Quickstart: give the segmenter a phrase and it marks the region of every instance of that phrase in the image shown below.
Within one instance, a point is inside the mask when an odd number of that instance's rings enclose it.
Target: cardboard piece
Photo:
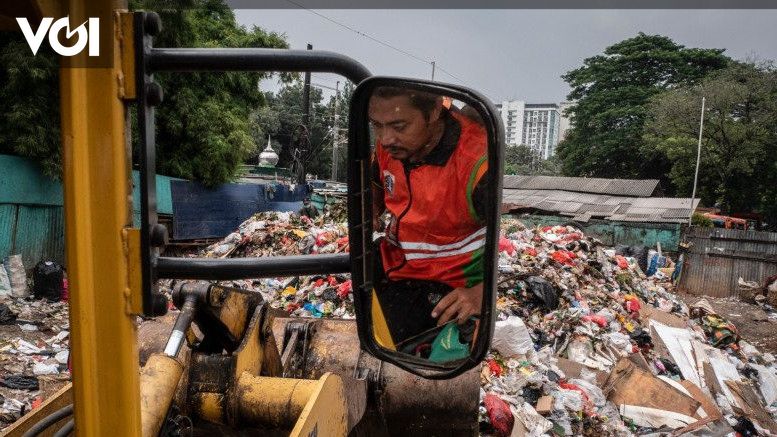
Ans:
[[[687,322],[682,318],[670,313],[661,310],[650,305],[645,305],[640,308],[639,313],[640,319],[642,319],[643,323],[647,324],[648,320],[653,320],[667,326],[683,329],[687,327]]]
[[[601,387],[607,378],[608,374],[599,370],[587,367],[580,363],[561,357],[557,357],[557,366],[565,375],[566,379],[577,379],[581,378],[584,369],[589,372],[594,372],[596,375],[595,384]]]
[[[678,413],[682,416],[695,417],[701,404],[692,397],[685,394],[664,381],[639,368],[627,358],[623,358],[614,367],[604,385],[603,392],[607,398],[618,406],[643,407],[652,410],[668,411]]]
[[[632,354],[628,356],[628,359],[634,363],[638,367],[641,369],[651,373],[654,373],[651,365],[647,361],[644,357],[641,352],[637,352]]]
[[[552,412],[553,404],[553,397],[547,395],[543,395],[545,396],[540,397],[535,408],[538,413],[544,416],[548,415]]]
[[[514,424],[511,432],[510,437],[524,437],[528,436],[528,430],[526,427],[514,413]]]
[[[671,327],[652,320],[650,321],[651,333],[654,343],[659,343],[666,349],[659,352],[668,354],[681,371],[682,376],[700,387],[704,386],[703,378],[700,373],[699,364],[704,361],[705,354],[704,349],[701,344],[694,346],[697,342],[694,338],[691,331],[684,329]]]
[[[742,382],[727,380],[725,382],[736,400],[736,405],[733,405],[734,411],[742,414],[761,427],[768,430],[772,433],[777,433],[777,422],[774,421],[768,411],[762,406],[760,398],[753,387],[749,382]]]
[[[687,380],[684,380],[679,382],[691,395],[697,402],[699,402],[707,417],[703,419],[710,421],[716,420],[723,416],[714,400],[704,393],[698,386]]]

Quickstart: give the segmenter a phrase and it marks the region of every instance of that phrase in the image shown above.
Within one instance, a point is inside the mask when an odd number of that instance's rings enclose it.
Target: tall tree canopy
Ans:
[[[757,65],[733,62],[730,67],[710,75],[697,86],[679,88],[656,96],[650,106],[645,128],[644,148],[663,154],[671,164],[669,178],[680,195],[691,196],[695,168],[702,96],[706,98],[706,106],[697,194],[705,205],[719,205],[724,211],[733,212],[761,211],[770,223],[777,223],[777,124],[777,72],[772,64]]]
[[[61,149],[59,115],[59,59],[46,43],[42,45],[37,56],[33,56],[21,32],[0,32],[0,154],[12,154],[31,158],[40,161],[46,174],[52,177],[58,177],[61,172]]]
[[[695,83],[709,73],[727,66],[728,60],[721,49],[708,49],[686,48],[663,36],[639,33],[636,37],[628,39],[606,48],[603,54],[586,59],[583,66],[562,75],[572,88],[568,98],[576,103],[568,110],[572,123],[572,128],[557,149],[566,175],[628,178],[641,177],[657,177],[665,174],[668,164],[662,156],[642,147],[643,126],[650,98],[666,89]]]
[[[240,166],[264,144],[251,134],[250,114],[266,103],[258,82],[268,75],[260,73],[231,72],[227,73],[168,73],[155,75],[155,80],[161,84],[165,94],[165,102],[157,108],[157,168],[160,173],[199,181],[210,187],[235,178]],[[147,9],[159,12],[163,23],[163,31],[153,40],[156,47],[261,47],[284,48],[288,47],[284,39],[276,33],[268,33],[255,26],[250,30],[236,24],[233,11],[221,0],[197,0],[185,1],[187,8],[182,8],[178,1],[173,9],[170,0],[139,0],[131,2],[133,9]]]
[[[155,79],[164,89],[165,101],[157,110],[157,170],[161,173],[200,181],[210,186],[234,179],[242,163],[259,147],[251,133],[250,114],[266,103],[258,84],[267,74],[242,73],[168,73],[155,75]],[[1,32],[0,38],[0,152],[28,157],[41,161],[45,172],[54,177],[61,175],[61,157],[58,68],[59,60],[45,43],[34,57],[20,32]],[[130,0],[131,9],[145,9],[160,12],[164,30],[153,40],[156,47],[263,47],[284,48],[289,47],[283,37],[255,27],[248,29],[237,24],[233,13],[223,0]]]
[[[322,89],[316,86],[311,86],[310,132],[303,128],[303,113],[302,98],[304,86],[302,81],[298,80],[287,84],[274,94],[269,92],[265,95],[268,104],[260,108],[252,114],[252,128],[257,142],[266,145],[268,135],[272,137],[274,150],[279,154],[278,167],[290,168],[294,172],[301,163],[306,174],[317,175],[321,179],[330,177],[332,168],[332,150],[334,139],[334,129],[338,129],[339,135],[338,164],[338,180],[344,181],[347,158],[347,135],[349,102],[354,86],[349,82],[345,82],[343,89],[339,93],[331,95],[325,104]],[[338,121],[335,127],[335,100],[337,105]],[[298,156],[294,157],[294,150],[303,145]],[[307,141],[303,136],[307,131]]]
[[[505,147],[504,161],[504,173],[510,175],[544,175],[551,176],[560,174],[560,164],[558,160],[555,156],[548,159],[544,160],[539,152],[532,150],[528,145],[509,145]]]

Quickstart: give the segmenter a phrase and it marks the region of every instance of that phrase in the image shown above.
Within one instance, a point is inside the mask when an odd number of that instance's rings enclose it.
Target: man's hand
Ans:
[[[457,288],[442,298],[432,311],[432,317],[436,319],[439,315],[437,326],[440,326],[452,320],[456,319],[458,324],[462,325],[472,316],[480,314],[482,304],[483,290],[483,282],[470,288]]]

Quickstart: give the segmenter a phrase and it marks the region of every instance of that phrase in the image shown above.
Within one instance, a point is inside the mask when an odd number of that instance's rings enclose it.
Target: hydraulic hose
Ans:
[[[67,423],[54,434],[53,433],[53,437],[65,437],[69,435],[73,432],[74,428],[74,419],[70,419]]]
[[[60,420],[73,414],[73,403],[60,409],[45,417],[40,421],[34,424],[28,431],[24,433],[22,437],[33,437],[37,436],[52,425]],[[72,423],[72,419],[71,421],[67,423]]]

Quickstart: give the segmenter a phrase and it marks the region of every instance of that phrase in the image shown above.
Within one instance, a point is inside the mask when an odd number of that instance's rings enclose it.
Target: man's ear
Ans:
[[[436,103],[434,107],[429,114],[429,121],[430,123],[438,121],[440,119],[443,107],[443,104],[442,97],[439,97],[436,101]]]

